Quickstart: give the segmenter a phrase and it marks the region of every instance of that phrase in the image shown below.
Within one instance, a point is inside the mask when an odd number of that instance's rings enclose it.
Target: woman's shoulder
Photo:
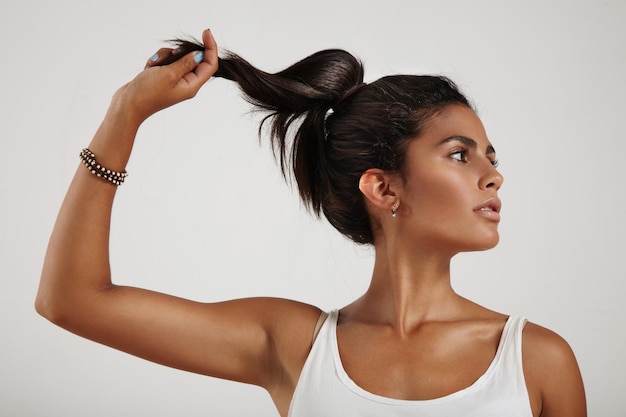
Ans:
[[[248,328],[262,331],[267,339],[267,346],[273,349],[271,355],[277,362],[278,368],[293,369],[297,369],[303,364],[310,349],[316,324],[322,312],[318,307],[302,302],[284,298],[262,297],[254,297],[221,302],[225,305],[224,314],[235,316],[240,315],[246,319],[237,322],[248,323]],[[240,331],[244,331],[245,324]]]
[[[573,351],[568,342],[556,332],[532,322],[527,322],[523,331],[522,348],[524,364],[529,368],[539,373],[545,378],[547,372],[554,373],[560,369],[577,366]]]
[[[308,356],[312,346],[316,325],[322,313],[321,309],[309,304],[287,299],[277,298],[259,298],[248,301],[260,308],[258,313],[264,315],[263,321],[267,327],[266,331],[273,351],[272,355],[275,365],[271,368],[273,374],[270,379],[272,383],[266,387],[277,407],[286,414],[301,371]]]
[[[316,306],[302,302],[294,300],[282,298],[264,297],[253,298],[234,300],[230,303],[241,303],[240,308],[246,309],[256,315],[258,319],[265,323],[269,334],[273,334],[279,337],[284,334],[290,335],[291,339],[297,338],[301,333],[303,335],[308,333],[313,334],[313,330],[322,310]],[[306,329],[310,328],[310,332]]]
[[[522,353],[524,373],[531,402],[539,405],[543,415],[586,415],[586,403],[581,374],[573,351],[568,342],[556,332],[534,323],[529,322],[524,326],[522,342]],[[567,413],[562,412],[569,409]]]
[[[529,349],[529,352],[536,352],[541,351],[541,357],[544,358],[549,354],[552,360],[558,357],[571,354],[571,348],[565,339],[555,332],[549,329],[532,322],[527,322],[524,327],[523,336],[523,345]]]
[[[277,349],[281,349],[284,347],[288,350],[292,350],[293,347],[302,346],[306,350],[311,342],[315,327],[322,310],[316,306],[295,300],[280,298],[263,297],[244,300],[260,317],[267,327],[267,333],[272,337]]]

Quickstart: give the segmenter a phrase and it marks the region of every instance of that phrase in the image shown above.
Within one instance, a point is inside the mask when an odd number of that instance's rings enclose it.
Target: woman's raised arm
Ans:
[[[116,187],[97,177],[80,165],[65,198],[52,233],[44,263],[36,305],[37,311],[51,321],[79,335],[158,363],[194,372],[260,385],[270,389],[280,380],[296,378],[310,345],[310,338],[319,310],[299,303],[272,299],[252,299],[210,304],[199,303],[141,289],[114,285],[111,280],[109,262],[109,239],[111,212]],[[218,68],[217,46],[209,30],[202,33],[205,50],[188,54],[170,65],[158,66],[160,55],[177,53],[167,49],[160,50],[144,71],[116,92],[106,115],[89,146],[100,164],[112,170],[123,171],[129,158],[136,133],[141,123],[153,113],[192,97]],[[210,277],[221,283],[221,277]],[[290,340],[279,336],[289,334]]]

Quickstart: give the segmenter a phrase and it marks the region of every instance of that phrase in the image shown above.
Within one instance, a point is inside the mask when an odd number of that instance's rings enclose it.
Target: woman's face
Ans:
[[[496,195],[504,180],[496,168],[496,155],[480,120],[472,110],[462,105],[450,105],[426,123],[422,134],[408,145],[405,176],[399,201],[404,233],[410,233],[411,242],[426,249],[456,253],[464,251],[484,250],[495,246],[499,239],[497,228],[500,218],[500,202]]]

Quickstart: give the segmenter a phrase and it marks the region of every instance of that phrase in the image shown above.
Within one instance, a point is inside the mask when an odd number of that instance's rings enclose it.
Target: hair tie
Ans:
[[[335,113],[336,109],[349,98],[353,95],[368,84],[364,82],[362,82],[347,90],[345,94],[326,110],[323,121],[323,126],[324,138],[328,141],[329,133],[327,126],[327,121],[330,116]]]
[[[358,91],[362,89],[363,87],[367,86],[367,83],[363,82],[361,82],[361,83],[354,86],[347,90],[345,94],[331,106],[331,109],[336,109],[337,107],[348,99]]]

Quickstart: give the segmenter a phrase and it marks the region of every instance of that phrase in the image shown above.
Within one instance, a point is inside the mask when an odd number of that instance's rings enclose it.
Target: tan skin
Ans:
[[[494,355],[506,317],[477,305],[457,295],[450,286],[450,260],[457,252],[488,249],[498,242],[497,214],[475,211],[488,200],[492,206],[503,179],[493,165],[495,156],[479,118],[468,108],[451,105],[428,122],[423,134],[409,145],[405,176],[372,169],[362,175],[360,187],[375,225],[376,256],[371,285],[361,298],[341,309],[337,333],[342,361],[350,377],[365,390],[388,397],[414,400],[441,397],[471,385],[486,370]],[[111,281],[108,250],[111,212],[116,189],[79,166],[61,208],[46,254],[36,306],[41,315],[74,333],[155,362],[201,374],[259,385],[269,392],[281,416],[286,417],[296,383],[311,346],[313,328],[321,312],[318,308],[294,301],[266,298],[246,299],[217,303],[200,303],[137,288],[116,285]],[[158,60],[116,92],[106,116],[89,146],[103,165],[121,171],[127,164],[139,125],[153,113],[192,97],[217,70],[217,46],[209,30],[203,33],[204,60],[198,65],[191,54],[168,66],[155,66]],[[524,328],[523,349],[524,371],[534,416],[586,416],[584,390],[575,357],[566,342],[553,332],[530,323]],[[159,59],[176,51],[161,49]],[[389,214],[392,206],[398,210],[395,218]]]

